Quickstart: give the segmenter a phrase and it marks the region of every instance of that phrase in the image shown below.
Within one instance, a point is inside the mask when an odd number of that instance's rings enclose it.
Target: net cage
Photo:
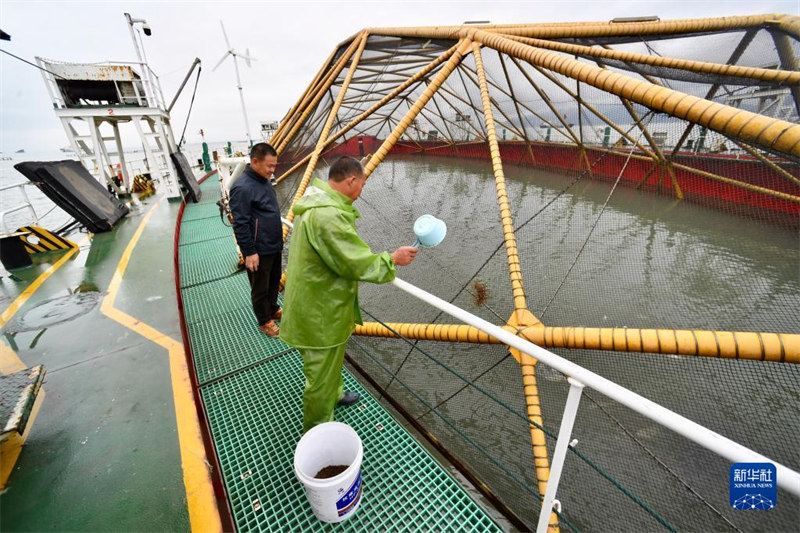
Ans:
[[[800,436],[800,290],[798,232],[800,225],[800,71],[800,19],[782,14],[715,19],[366,29],[339,44],[269,140],[279,152],[278,191],[283,215],[292,220],[291,207],[315,177],[325,178],[328,164],[343,154],[364,158],[368,182],[356,204],[362,215],[357,229],[375,251],[413,243],[413,221],[428,212],[446,221],[449,235],[436,249],[422,249],[413,265],[397,270],[401,278],[793,469],[800,469],[797,441]],[[565,376],[397,289],[362,283],[360,297],[365,321],[348,343],[348,361],[415,429],[438,445],[519,529],[535,529],[569,385]],[[585,389],[550,523],[552,530],[793,530],[800,519],[797,497],[781,489],[771,512],[735,511],[728,502],[728,461],[596,391]]]

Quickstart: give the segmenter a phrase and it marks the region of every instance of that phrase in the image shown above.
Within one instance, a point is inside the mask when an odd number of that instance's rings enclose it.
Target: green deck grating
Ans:
[[[229,239],[233,242],[233,236],[231,228],[223,223],[218,219],[215,222],[208,219],[197,219],[199,220],[189,221],[183,224],[179,244],[180,246],[218,239]]]
[[[200,219],[214,219],[220,224],[219,208],[215,203],[207,202],[202,202],[197,204],[187,204],[187,207],[184,212],[182,222],[196,221]],[[214,191],[206,190],[204,186],[203,194],[211,195]]]
[[[253,364],[280,353],[284,353],[291,349],[279,340],[271,338],[261,333],[257,328],[258,324],[251,307],[237,309],[231,312],[219,315],[209,320],[189,325],[189,332],[194,354],[198,382],[202,384]]]
[[[232,244],[226,240],[218,241],[208,241],[181,248],[179,263],[181,274],[181,287],[185,288],[236,275],[245,275],[238,269],[238,256]],[[183,253],[185,248],[191,248],[191,253]]]
[[[259,530],[303,531],[314,530],[380,531],[401,529],[431,531],[492,531],[501,529],[486,513],[401,425],[345,371],[345,388],[360,391],[363,399],[354,407],[336,409],[336,420],[349,424],[360,434],[364,448],[363,474],[364,494],[361,506],[351,519],[338,525],[324,524],[314,517],[301,486],[293,472],[293,453],[302,431],[302,363],[298,352],[276,339],[272,339],[258,332],[250,305],[248,281],[244,273],[235,273],[236,253],[233,240],[224,238],[217,228],[203,230],[198,225],[221,225],[219,218],[208,217],[209,197],[217,191],[214,179],[203,185],[205,203],[187,205],[181,229],[179,260],[183,303],[197,376],[236,529],[240,531]]]
[[[211,319],[216,316],[238,308],[252,309],[249,299],[242,298],[242,294],[246,294],[249,289],[249,283],[246,275],[243,271],[241,274],[227,277],[212,283],[205,283],[182,289],[182,295],[184,303],[184,313],[187,324],[193,324],[200,321]]]

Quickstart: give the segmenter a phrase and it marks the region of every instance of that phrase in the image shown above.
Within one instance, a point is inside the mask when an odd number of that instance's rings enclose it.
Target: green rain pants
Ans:
[[[303,359],[303,371],[305,378],[305,386],[303,394],[303,411],[304,433],[319,424],[332,421],[335,406],[344,393],[343,389],[342,370],[346,344],[346,343],[331,348],[315,349],[299,349]]]

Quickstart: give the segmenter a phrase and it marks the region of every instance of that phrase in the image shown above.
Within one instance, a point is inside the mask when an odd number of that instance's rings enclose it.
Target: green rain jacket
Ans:
[[[366,243],[356,234],[355,221],[361,215],[353,206],[350,198],[334,190],[325,182],[315,179],[304,195],[294,206],[295,221],[290,244],[284,296],[284,310],[280,327],[280,339],[297,348],[329,348],[345,343],[355,328],[355,324],[362,324],[358,298],[359,281],[386,283],[395,279],[395,265],[388,252],[374,254]]]

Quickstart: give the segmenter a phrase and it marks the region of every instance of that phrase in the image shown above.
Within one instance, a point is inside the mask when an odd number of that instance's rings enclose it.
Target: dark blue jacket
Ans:
[[[281,252],[283,247],[282,228],[280,217],[280,210],[276,193],[271,183],[253,170],[249,166],[230,189],[230,206],[233,216],[233,228],[236,239],[242,253],[246,257],[254,254],[267,255]]]

